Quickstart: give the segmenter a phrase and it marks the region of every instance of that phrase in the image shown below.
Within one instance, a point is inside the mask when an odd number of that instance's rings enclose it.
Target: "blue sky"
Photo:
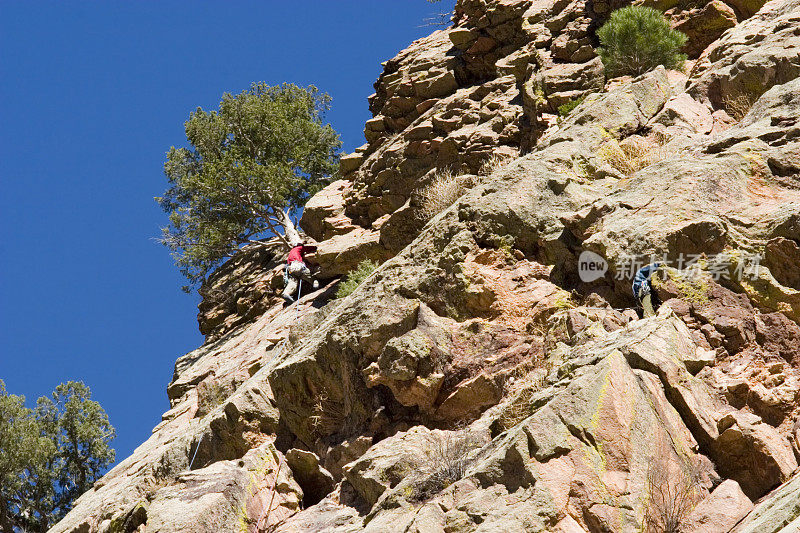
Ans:
[[[183,123],[195,107],[215,108],[223,93],[245,90],[251,82],[314,84],[334,98],[327,118],[340,133],[347,151],[363,143],[363,123],[370,117],[366,100],[385,60],[434,28],[420,27],[431,14],[452,9],[454,0],[431,4],[423,0],[205,2],[149,1],[44,2],[0,0],[0,333],[0,376],[10,393],[26,395],[30,405],[65,380],[84,380],[107,412],[119,435],[114,443],[120,460],[147,438],[168,406],[165,390],[176,358],[203,343],[196,324],[197,298],[180,292],[183,282],[166,249],[153,242],[166,218],[152,199],[164,192],[163,160],[170,145],[185,145]]]

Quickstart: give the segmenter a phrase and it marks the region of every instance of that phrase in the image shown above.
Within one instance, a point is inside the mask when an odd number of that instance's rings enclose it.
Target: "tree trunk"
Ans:
[[[0,498],[0,532],[5,533],[13,533],[13,525],[8,516],[8,509],[6,500],[4,498]]]
[[[281,210],[282,216],[282,224],[284,228],[285,239],[290,247],[293,242],[301,241],[301,239],[298,231],[297,230],[288,213],[288,209],[287,211]]]

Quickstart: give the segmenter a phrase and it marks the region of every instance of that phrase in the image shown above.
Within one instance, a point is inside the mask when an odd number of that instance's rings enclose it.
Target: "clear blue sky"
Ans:
[[[45,2],[0,0],[0,324],[0,376],[10,393],[26,395],[29,405],[65,380],[84,380],[107,412],[119,435],[114,443],[120,460],[147,438],[168,406],[165,390],[176,358],[203,343],[196,324],[197,298],[179,292],[182,281],[166,249],[152,241],[166,220],[152,198],[164,192],[163,159],[170,146],[186,144],[182,125],[194,107],[215,108],[223,92],[240,92],[252,82],[314,84],[334,98],[328,118],[341,135],[347,152],[363,143],[363,123],[370,117],[366,100],[385,60],[434,28],[419,27],[430,14],[452,9],[454,0],[431,4],[424,0],[298,1],[145,1]]]

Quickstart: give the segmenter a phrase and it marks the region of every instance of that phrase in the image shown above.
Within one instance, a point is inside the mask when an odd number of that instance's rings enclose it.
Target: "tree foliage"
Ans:
[[[668,22],[660,11],[650,7],[640,6],[627,6],[612,13],[610,19],[597,31],[601,46],[598,50],[608,76],[631,75],[638,76],[660,65],[670,69],[681,69],[687,56],[679,51],[686,42],[687,36],[679,31],[671,29]]]
[[[64,516],[70,509],[75,499],[91,487],[105,469],[114,461],[115,453],[109,444],[116,434],[99,402],[92,401],[90,389],[81,382],[60,383],[50,397],[40,397],[34,410],[26,407],[22,396],[7,394],[4,383],[0,379],[0,532],[11,533],[16,528],[31,532],[44,532]]]
[[[314,87],[302,88],[292,84],[270,86],[262,82],[237,95],[224,94],[218,110],[208,112],[199,108],[191,114],[184,127],[190,148],[170,148],[164,168],[170,186],[164,196],[156,199],[164,211],[169,214],[170,225],[162,229],[162,242],[171,249],[178,265],[191,284],[201,282],[218,263],[244,245],[258,243],[257,239],[266,235],[281,235],[286,222],[285,210],[293,210],[303,205],[309,196],[328,183],[336,168],[341,141],[330,125],[322,122],[324,112],[329,109],[330,97]]]

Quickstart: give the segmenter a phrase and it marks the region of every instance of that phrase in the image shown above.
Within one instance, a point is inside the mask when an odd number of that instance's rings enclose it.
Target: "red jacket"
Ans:
[[[302,245],[301,246],[297,246],[291,249],[288,256],[287,263],[291,263],[293,261],[299,261],[305,263],[305,257],[304,257],[306,253],[313,253],[317,248],[316,246]]]

